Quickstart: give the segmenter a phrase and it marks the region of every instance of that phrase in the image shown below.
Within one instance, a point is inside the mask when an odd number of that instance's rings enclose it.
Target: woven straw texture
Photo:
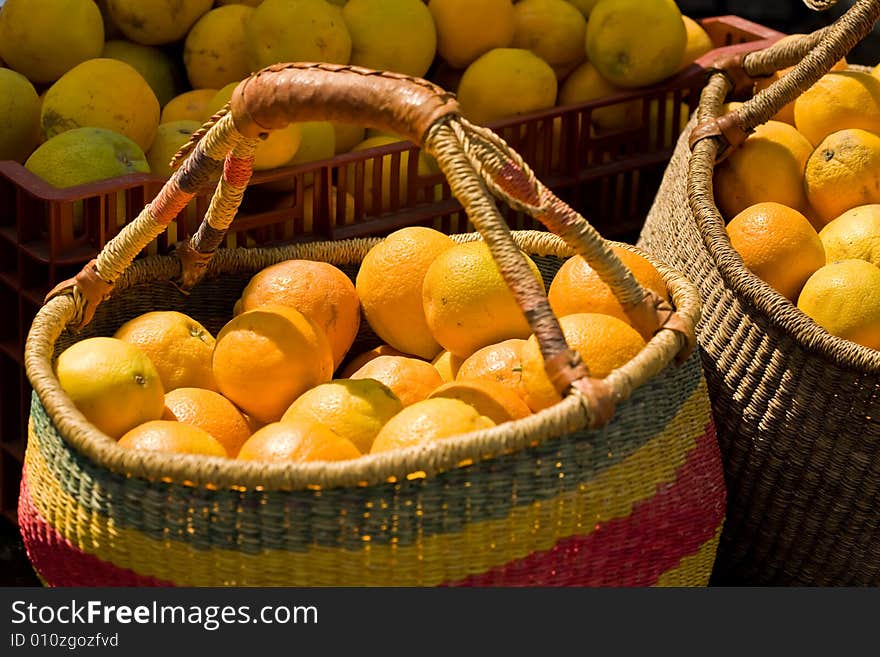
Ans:
[[[367,465],[333,467],[265,466],[235,473],[268,485],[224,485],[224,474],[243,464],[203,458],[196,469],[164,478],[127,474],[121,461],[111,467],[73,447],[34,395],[19,514],[27,551],[35,567],[48,585],[288,585],[293,586],[576,585],[588,586],[706,585],[724,520],[725,493],[720,458],[699,358],[693,354],[682,366],[669,365],[618,405],[613,421],[598,430],[585,430],[583,411],[573,412],[573,396],[536,416],[437,444],[392,461],[362,456]],[[205,280],[185,295],[170,282],[177,269],[171,257],[139,261],[125,273],[114,294],[81,332],[63,331],[54,352],[90,335],[107,334],[136,314],[158,308],[186,311],[215,332],[231,315],[231,305],[253,273],[268,264],[293,257],[330,261],[354,277],[360,260],[375,240],[217,252]],[[513,233],[517,244],[533,256],[548,283],[571,249],[553,234]],[[353,349],[367,348],[379,343],[365,325]],[[679,304],[686,286],[675,284],[675,275],[661,267]],[[345,467],[365,481],[346,485]],[[450,455],[457,459],[470,453],[472,461],[448,466]],[[180,483],[174,477],[187,472],[200,482]]]
[[[704,307],[697,333],[724,462],[728,494],[727,516],[712,583],[782,585],[880,585],[880,420],[880,353],[829,335],[746,268],[726,237],[724,220],[712,199],[712,180],[717,146],[700,142],[692,155],[687,138],[699,119],[718,116],[718,108],[729,88],[724,76],[714,76],[705,89],[699,111],[681,137],[638,243],[698,284]],[[842,53],[825,44],[809,56],[830,66]],[[810,66],[796,72],[800,93],[808,86],[806,73],[816,78],[821,72]],[[764,99],[760,114],[772,115],[776,109]]]

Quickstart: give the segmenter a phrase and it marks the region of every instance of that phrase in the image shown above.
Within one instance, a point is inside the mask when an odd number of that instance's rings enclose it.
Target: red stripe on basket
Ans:
[[[224,163],[223,178],[231,185],[237,187],[242,187],[246,186],[252,174],[253,159],[247,159],[235,157],[230,154],[226,156]]]
[[[167,587],[175,584],[147,576],[140,575],[128,569],[121,568],[82,551],[61,535],[42,517],[34,505],[28,489],[26,471],[22,471],[18,508],[18,519],[28,557],[37,572],[49,586],[58,587],[82,586],[89,587],[103,586],[108,587]]]
[[[658,486],[657,495],[636,503],[629,517],[612,520],[598,526],[587,536],[572,537],[559,541],[552,549],[534,554],[480,574],[445,585],[452,586],[616,586],[640,587],[655,584],[663,573],[679,565],[682,558],[696,553],[705,542],[713,538],[725,514],[725,498],[716,492],[725,485],[714,425],[710,424],[678,471],[676,481]]]

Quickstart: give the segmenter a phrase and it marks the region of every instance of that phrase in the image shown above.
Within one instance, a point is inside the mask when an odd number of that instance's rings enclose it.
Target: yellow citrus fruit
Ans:
[[[430,11],[422,0],[350,0],[343,6],[343,16],[351,37],[352,46],[350,64],[374,69],[392,71],[415,77],[423,77],[430,67],[436,54],[437,34]]]
[[[294,418],[301,418],[322,423],[339,435],[349,440],[363,453],[368,453],[381,427],[404,407],[400,399],[384,384],[374,379],[338,379],[312,388],[296,399],[281,418],[281,422],[287,422]]]
[[[233,403],[216,391],[186,386],[165,393],[165,408],[162,419],[176,421],[195,426],[205,431],[221,444],[228,456],[235,457],[243,444],[250,436],[252,431],[247,419]]]
[[[857,71],[832,71],[824,76],[796,99],[794,107],[795,126],[813,145],[817,145],[829,135],[840,130],[858,128],[873,132],[880,132],[880,79],[868,73]]]
[[[147,2],[140,0],[106,0],[107,7],[111,20],[129,40],[146,45],[158,45],[171,43],[183,39],[198,18],[211,9],[213,0],[155,0]]]
[[[797,305],[807,315],[833,335],[873,349],[880,349],[880,268],[864,260],[850,259],[829,263],[818,270],[808,279],[798,299]]]
[[[553,107],[556,101],[558,87],[556,75],[550,65],[528,50],[517,48],[496,48],[485,53],[467,67],[456,90],[462,113],[469,120],[478,124],[486,124],[503,119]]]
[[[606,81],[591,62],[584,62],[567,76],[560,87],[558,104],[563,106],[580,104],[618,94],[625,91]],[[598,133],[614,132],[638,127],[641,123],[642,106],[639,100],[617,103],[593,110],[591,114],[592,127]]]
[[[139,424],[161,418],[164,407],[164,392],[159,374],[147,355],[134,345],[110,337],[95,337],[82,340],[65,349],[56,359],[55,372],[61,387],[88,421],[111,438],[116,439]]]
[[[362,454],[352,442],[340,436],[324,425],[313,420],[298,418],[282,422],[269,423],[255,432],[242,447],[238,455],[238,459],[251,461],[300,463],[316,461],[336,461],[354,459]]]
[[[289,163],[296,154],[302,141],[302,131],[299,124],[292,123],[285,127],[271,131],[266,139],[261,141],[257,147],[253,167],[254,171],[268,170],[280,167]],[[232,82],[219,90],[205,106],[202,120],[206,121],[229,102],[235,89],[240,82]]]
[[[36,84],[43,84],[55,81],[77,64],[100,56],[104,41],[103,21],[99,8],[90,0],[6,0],[0,12],[0,57],[8,67],[20,73]]]
[[[687,31],[680,11],[674,0],[604,0],[593,9],[588,20],[585,43],[588,58],[605,78],[620,87],[641,87],[661,81],[676,72],[680,67],[687,45]]]
[[[150,358],[159,373],[165,392],[184,387],[195,387],[216,390],[211,361],[215,340],[203,325],[185,314],[175,311],[152,311],[140,315],[123,324],[115,333],[114,337],[137,346]]]
[[[323,331],[297,310],[288,306],[272,305],[250,310],[234,317],[219,331],[213,355],[213,372],[220,392],[245,412],[259,421],[267,423],[277,421],[296,398],[308,389],[330,380],[332,376],[333,364],[331,347]]]
[[[678,70],[686,68],[692,64],[698,59],[715,48],[714,44],[705,29],[696,20],[684,15],[682,17],[686,32],[686,46]]]
[[[433,336],[441,346],[459,357],[466,358],[480,348],[510,338],[526,338],[531,334],[531,329],[523,313],[501,275],[486,244],[482,240],[457,245],[440,253],[430,265],[424,277],[423,292],[423,305],[428,326]],[[543,291],[544,285],[536,265],[527,254],[522,254]]]
[[[136,143],[124,136],[113,131],[101,128],[86,127],[65,131],[46,141],[35,150],[25,162],[27,169],[56,187],[64,188],[133,173],[150,173],[150,168],[144,153]]]
[[[829,134],[816,148],[807,161],[804,175],[806,192],[809,202],[822,224],[826,224],[847,210],[858,206],[880,202],[880,135],[861,129],[847,129]]]
[[[330,344],[334,369],[341,363],[357,334],[360,324],[360,302],[354,285],[345,273],[329,263],[298,259],[293,259],[280,262],[265,268],[254,275],[242,292],[242,310],[246,312],[267,305],[278,304],[294,308],[315,324],[326,337]]]
[[[173,157],[189,140],[193,133],[199,129],[202,125],[199,121],[184,120],[159,124],[156,136],[150,149],[146,155],[152,173],[169,178],[173,172],[169,164]]]
[[[372,359],[367,362],[351,375],[350,379],[374,379],[384,384],[394,393],[404,406],[408,406],[424,399],[435,389],[443,384],[443,380],[436,368],[428,362],[413,357],[383,355]]]
[[[526,343],[526,339],[514,338],[481,348],[464,360],[461,364],[456,374],[456,381],[483,381],[500,385],[514,392],[521,398],[525,399],[525,391],[522,385],[522,348]]]
[[[246,46],[247,60],[251,70],[255,71],[279,62],[323,62],[346,65],[350,60],[352,45],[351,38],[342,15],[342,9],[322,0],[265,0],[257,8],[246,26]]]
[[[732,247],[738,252],[747,268],[786,298],[794,302],[805,282],[816,270],[825,264],[824,248],[818,235],[806,217],[798,211],[777,203],[768,202],[754,205],[741,212],[728,223],[727,230]]]
[[[301,135],[300,145],[293,157],[288,164],[293,165],[329,159],[335,155],[335,144],[336,134],[332,124],[327,121],[298,122]]]
[[[228,457],[227,452],[217,440],[204,430],[196,426],[172,420],[154,420],[142,424],[130,430],[118,440],[118,444],[122,447],[133,450],[154,451],[172,454],[188,454],[221,457]]]
[[[587,24],[582,14],[572,5],[564,0],[522,0],[514,5],[515,32],[511,47],[529,50],[549,64],[561,79],[586,57],[584,45]]]
[[[115,59],[97,58],[81,63],[67,72],[47,90],[41,109],[41,124],[43,132],[48,138],[77,127],[100,127],[115,131],[131,139],[145,152],[150,148],[156,133],[159,121],[159,104],[155,94],[141,74],[128,64]]]
[[[465,68],[483,54],[495,48],[504,48],[512,43],[515,31],[514,5],[512,0],[484,0],[478,3],[471,0],[430,0],[428,7],[434,19],[437,32],[437,53],[454,68]]]
[[[160,48],[152,46],[147,46],[124,40],[112,40],[106,42],[100,57],[116,59],[129,64],[139,72],[154,92],[161,107],[175,97],[180,81],[181,75],[175,60],[170,54]]]
[[[422,297],[423,281],[430,265],[437,256],[455,245],[452,239],[443,233],[427,227],[408,227],[393,232],[369,250],[362,262],[356,278],[356,287],[367,322],[379,338],[401,352],[429,359],[434,357],[442,350],[427,324]]]
[[[804,186],[804,168],[813,150],[811,143],[791,125],[776,121],[769,121],[756,129],[739,149],[735,151],[715,169],[714,180],[715,201],[724,216],[729,219],[754,204],[767,201],[773,201],[802,211],[807,207],[807,201]]]
[[[521,397],[511,390],[499,384],[486,381],[461,380],[446,383],[437,388],[428,398],[436,398],[440,397],[461,400],[473,407],[482,415],[487,417],[497,424],[522,418],[530,415],[531,411]]]
[[[331,122],[334,129],[335,137],[335,154],[341,154],[349,151],[360,143],[365,140],[365,128],[359,125],[337,122]]]
[[[601,313],[610,315],[629,323],[629,319],[611,289],[602,280],[594,269],[581,256],[573,256],[566,260],[554,276],[548,291],[548,299],[555,315],[559,317],[576,313]],[[669,299],[665,282],[656,269],[647,259],[640,255],[618,246],[612,246],[612,250],[642,285],[654,292],[664,299]]]
[[[872,204],[852,208],[830,222],[818,233],[825,250],[826,262],[830,263],[840,260],[861,259],[880,267],[880,204]]]
[[[421,401],[406,408],[390,420],[380,431],[373,443],[371,453],[377,453],[404,448],[447,438],[477,430],[490,428],[495,425],[492,420],[480,414],[475,408],[460,400],[440,397]]]
[[[256,10],[241,3],[215,8],[201,16],[188,32],[184,43],[183,60],[189,81],[193,88],[211,88],[218,89],[232,82],[240,81],[252,72],[247,60],[245,30],[246,24]]]
[[[3,116],[4,125],[0,135],[0,160],[14,160],[18,162],[24,162],[40,142],[40,111],[41,101],[34,87],[28,79],[19,73],[5,68],[0,68],[0,116]]]
[[[565,0],[579,10],[584,17],[584,18],[588,19],[592,10],[599,1],[600,0]]]
[[[645,345],[645,341],[629,324],[609,315],[594,313],[577,313],[560,318],[559,322],[569,347],[578,352],[594,378],[603,378],[635,357]],[[522,349],[522,383],[525,390],[525,401],[534,413],[561,401],[561,397],[551,383],[545,371],[545,364],[535,337],[531,336]]]
[[[652,148],[657,148],[664,145],[674,145],[687,125],[691,113],[690,106],[686,103],[679,103],[677,126],[675,120],[675,102],[673,98],[667,98],[664,102],[663,121],[660,120],[660,101],[656,99],[650,101],[649,112],[649,142]]]
[[[430,362],[436,368],[444,382],[450,382],[455,380],[457,372],[462,362],[462,359],[450,353],[449,351],[443,350]]]
[[[192,120],[201,122],[205,121],[207,105],[216,95],[219,90],[215,89],[195,89],[178,95],[171,99],[162,109],[160,116],[160,124],[182,120]]]
[[[339,372],[337,378],[349,378],[366,363],[375,358],[382,355],[399,356],[408,356],[386,344],[382,344],[372,349],[358,354],[351,358]]]
[[[248,6],[252,7],[256,7],[260,5],[264,0],[216,0],[216,6],[222,6],[239,4]]]

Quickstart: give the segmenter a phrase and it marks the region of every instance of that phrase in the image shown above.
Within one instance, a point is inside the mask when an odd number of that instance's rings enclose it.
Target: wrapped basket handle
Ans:
[[[454,97],[428,81],[357,67],[309,63],[271,65],[239,83],[230,102],[193,138],[183,163],[138,217],[121,231],[77,277],[60,285],[49,295],[72,294],[80,324],[90,321],[96,308],[141,250],[160,234],[214,173],[223,171],[199,230],[178,248],[184,288],[197,282],[235,215],[250,177],[258,139],[294,121],[326,119],[355,122],[401,134],[433,155],[459,201],[482,236],[538,341],[549,377],[561,395],[577,388],[582,396],[587,425],[596,427],[611,419],[616,403],[667,365],[674,356],[684,357],[694,348],[698,303],[687,312],[676,312],[669,303],[642,287],[605,240],[584,218],[542,185],[519,155],[490,130],[475,126],[460,116]],[[649,342],[635,366],[619,369],[604,379],[593,378],[577,353],[569,348],[541,284],[533,274],[500,213],[493,195],[539,219],[590,263],[620,301],[635,326]]]
[[[794,100],[821,78],[858,43],[868,35],[880,16],[880,0],[857,0],[852,7],[831,25],[799,38],[775,44],[763,50],[747,53],[737,58],[715,63],[727,86],[725,93],[730,90],[745,91],[743,83],[767,76],[780,69],[793,66],[790,71],[748,100],[739,108],[721,116],[698,110],[698,123],[691,134],[690,141],[692,151],[699,142],[708,138],[719,141],[717,159],[722,159],[742,143],[755,128],[769,120],[783,107]],[[812,8],[823,9],[836,4],[836,0],[804,0]]]

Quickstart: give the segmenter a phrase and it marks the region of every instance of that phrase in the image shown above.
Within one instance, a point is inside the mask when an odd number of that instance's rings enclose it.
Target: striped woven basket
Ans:
[[[243,82],[229,111],[220,114],[157,198],[73,282],[60,286],[39,312],[27,339],[26,365],[34,391],[19,508],[20,523],[29,557],[44,582],[53,586],[220,585],[306,586],[565,585],[597,586],[706,585],[724,518],[725,488],[706,387],[698,357],[689,353],[689,333],[701,310],[695,286],[661,265],[675,309],[643,290],[594,230],[532,177],[526,165],[495,136],[462,120],[451,98],[422,81],[347,67],[292,65],[268,68]],[[302,258],[333,263],[352,277],[375,239],[216,251],[216,243],[231,221],[247,179],[255,145],[248,121],[277,128],[288,120],[310,120],[342,105],[364,109],[363,95],[409,101],[358,120],[413,137],[436,157],[481,234],[454,235],[455,240],[485,239],[540,340],[552,379],[566,394],[562,402],[533,416],[435,443],[334,463],[272,464],[126,450],[91,426],[66,397],[52,371],[53,358],[70,344],[94,335],[109,335],[126,320],[150,309],[178,309],[216,331],[231,317],[231,304],[256,270],[285,259]],[[580,253],[602,272],[650,342],[637,357],[602,380],[591,378],[575,353],[569,351],[537,281],[529,274],[520,249],[534,256],[547,284],[565,258]],[[174,255],[132,259],[187,199],[203,171],[222,166],[224,172],[200,232]],[[508,232],[488,191],[533,210],[568,239],[544,232]],[[354,348],[367,348],[379,343],[365,322]],[[260,107],[286,112],[286,120],[273,123]],[[319,90],[313,108],[308,96],[293,102],[300,89]],[[262,97],[268,87],[283,100]]]
[[[831,336],[745,267],[726,234],[724,220],[713,199],[713,171],[722,152],[807,89],[869,32],[880,14],[880,1],[860,0],[832,26],[800,40],[788,41],[746,56],[737,69],[720,68],[707,84],[695,119],[680,140],[638,243],[698,282],[705,310],[697,334],[721,444],[729,493],[727,517],[712,583],[779,585],[880,585],[880,432],[878,394],[880,387],[880,352]],[[721,117],[721,105],[738,80],[747,89],[757,77],[797,64],[789,74],[730,114]]]

